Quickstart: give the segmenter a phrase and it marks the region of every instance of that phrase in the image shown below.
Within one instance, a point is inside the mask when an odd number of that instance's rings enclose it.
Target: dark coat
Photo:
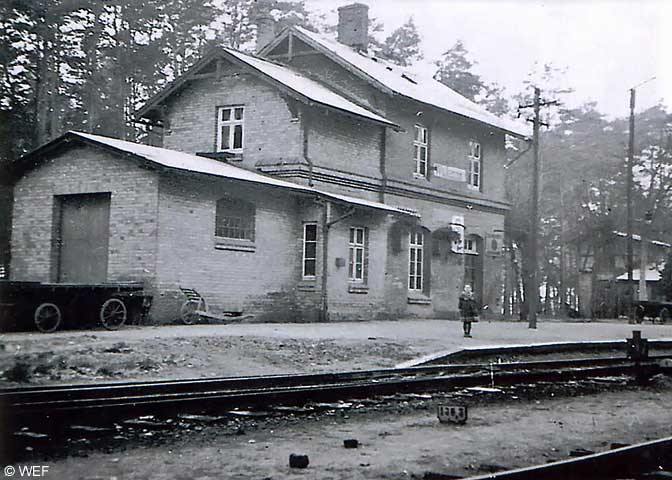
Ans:
[[[459,298],[459,302],[458,307],[460,311],[461,315],[463,319],[472,319],[478,315],[478,308],[477,303],[473,296],[469,296],[462,294]]]

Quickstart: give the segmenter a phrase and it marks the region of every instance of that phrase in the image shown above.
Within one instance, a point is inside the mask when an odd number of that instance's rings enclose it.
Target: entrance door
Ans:
[[[58,281],[69,283],[95,283],[107,281],[109,231],[110,193],[104,194],[68,195],[60,196],[60,239]]]

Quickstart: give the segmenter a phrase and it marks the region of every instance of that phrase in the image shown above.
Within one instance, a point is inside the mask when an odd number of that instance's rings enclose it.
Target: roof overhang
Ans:
[[[322,108],[385,127],[400,129],[399,125],[383,117],[372,112],[357,113],[333,104],[322,102],[311,98],[300,90],[278,80],[250,62],[244,59],[249,56],[234,51],[220,48],[212,50],[193,66],[183,75],[174,81],[160,92],[148,100],[144,106],[137,110],[134,116],[138,118],[150,118],[160,116],[154,114],[169,97],[185,86],[187,82],[198,79],[195,75],[208,64],[219,59],[228,61],[248,71],[270,83],[287,95],[309,106]],[[324,90],[329,90],[326,86],[319,84]],[[357,109],[366,110],[361,107],[353,104]],[[269,61],[259,59],[260,63]],[[342,99],[346,102],[353,103],[346,99]],[[339,95],[335,92],[330,92],[334,95]]]
[[[30,168],[35,167],[50,154],[77,145],[89,146],[107,151],[115,155],[136,160],[143,166],[182,174],[197,174],[256,185],[262,187],[281,189],[291,193],[314,197],[354,207],[377,210],[384,213],[403,216],[407,218],[419,218],[418,214],[396,207],[382,203],[325,191],[264,175],[216,160],[176,151],[80,132],[70,131],[18,159],[14,164],[15,176]]]

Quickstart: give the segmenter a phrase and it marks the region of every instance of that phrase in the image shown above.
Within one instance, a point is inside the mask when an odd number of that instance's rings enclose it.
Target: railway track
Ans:
[[[544,381],[560,382],[594,377],[623,375],[650,376],[665,370],[662,360],[671,359],[671,355],[660,355],[637,363],[621,357],[506,363],[431,366],[318,374],[280,375],[103,384],[80,384],[34,387],[24,387],[0,390],[0,406],[5,415],[5,425],[64,423],[77,419],[93,418],[99,421],[112,421],[144,414],[173,414],[187,412],[217,411],[226,408],[278,405],[299,405],[311,401],[329,401],[366,398],[397,393],[428,392],[478,386],[506,385]]]
[[[672,437],[668,437],[634,445],[630,445],[602,452],[550,463],[473,477],[469,477],[463,480],[564,480],[587,479],[600,480],[633,479],[655,479],[670,478],[672,466]],[[437,475],[434,479],[438,480],[443,476]]]

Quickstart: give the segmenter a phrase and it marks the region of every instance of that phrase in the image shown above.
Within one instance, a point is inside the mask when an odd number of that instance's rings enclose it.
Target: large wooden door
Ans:
[[[88,194],[86,195],[66,195],[60,197],[60,239],[58,281],[70,283],[87,283],[104,282],[107,278],[109,234],[110,194]]]

